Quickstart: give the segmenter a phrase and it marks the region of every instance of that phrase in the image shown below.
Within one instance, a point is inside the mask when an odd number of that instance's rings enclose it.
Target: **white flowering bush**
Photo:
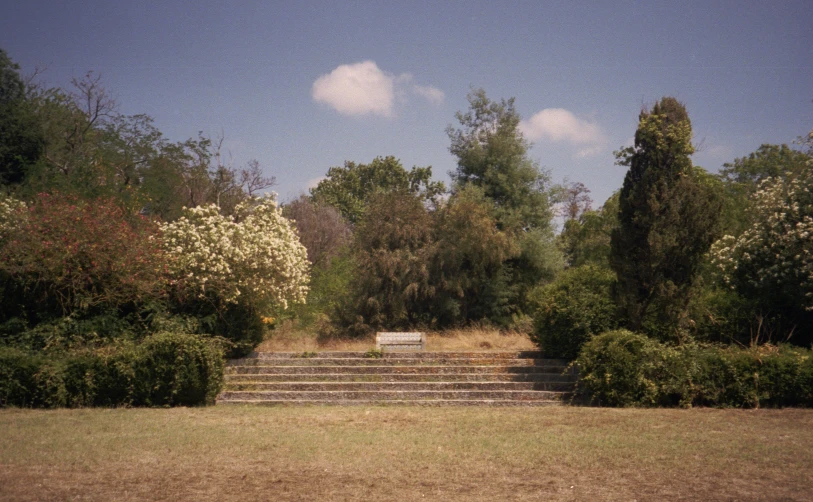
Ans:
[[[177,282],[202,297],[213,294],[227,303],[249,303],[255,305],[268,302],[284,309],[291,303],[304,302],[308,290],[309,264],[305,247],[301,244],[294,227],[284,218],[272,197],[250,199],[236,206],[234,217],[222,216],[215,205],[184,209],[184,214],[178,221],[161,225],[165,248],[170,258],[170,269]]]
[[[753,201],[751,219],[753,224],[738,237],[727,235],[714,244],[711,251],[712,261],[728,285],[750,298],[761,299],[769,303],[789,302],[791,308],[813,311],[813,166],[797,176],[784,178],[767,178],[761,183]]]
[[[0,195],[0,239],[19,224],[20,219],[24,217],[24,213],[23,210],[27,208],[26,204],[22,201],[18,200],[14,198]]]

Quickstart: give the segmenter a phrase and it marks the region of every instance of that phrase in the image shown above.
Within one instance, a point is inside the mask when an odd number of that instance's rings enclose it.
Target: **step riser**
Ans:
[[[329,352],[318,354],[290,353],[256,353],[247,358],[228,362],[225,372],[226,389],[217,399],[218,404],[278,405],[318,404],[323,405],[368,405],[377,404],[435,406],[540,406],[561,405],[574,390],[576,374],[565,361],[544,359],[536,352],[442,352],[388,352],[379,358],[366,358],[362,352]]]
[[[430,366],[425,366],[234,366],[227,368],[227,374],[301,374],[305,373],[368,374],[394,373],[401,374],[472,374],[495,373],[522,374],[542,373],[553,374],[562,374],[562,368],[542,366]]]
[[[276,382],[417,382],[535,382],[558,383],[575,383],[576,375],[562,375],[551,373],[510,374],[504,373],[462,374],[431,374],[427,375],[417,374],[326,374],[284,374],[280,375],[258,374],[227,374],[225,380],[227,384],[249,382],[271,383]]]
[[[515,359],[543,359],[541,353],[530,351],[526,352],[384,352],[382,359],[393,359],[416,358],[423,359],[444,358],[448,359],[487,358],[497,358],[506,360]],[[365,353],[361,352],[320,352],[315,354],[299,352],[264,352],[251,354],[244,359],[276,360],[281,359],[306,359],[304,360],[327,358],[357,358],[364,357]],[[544,359],[553,363],[568,364],[565,360],[551,359]]]
[[[309,400],[284,400],[268,401],[235,400],[231,401],[218,401],[218,404],[229,405],[275,406],[403,406],[438,407],[460,407],[464,406],[493,407],[529,407],[562,406],[564,401],[559,400],[545,401],[541,400],[533,401],[480,400],[427,400],[417,401],[397,400],[381,401],[359,400],[339,400],[331,401]]]
[[[335,391],[339,392],[356,391],[439,391],[444,390],[510,391],[531,390],[564,392],[573,390],[574,385],[570,383],[498,382],[419,382],[411,383],[385,382],[343,383],[339,382],[323,383],[261,383],[254,382],[250,383],[227,383],[225,391]]]
[[[224,391],[220,399],[224,401],[232,399],[245,400],[372,400],[380,401],[387,400],[509,400],[548,400],[561,399],[563,393],[546,391],[315,391],[311,392],[303,391],[293,391],[289,392],[277,391],[260,392],[256,391]]]
[[[539,360],[525,359],[481,358],[460,359],[444,358],[350,358],[274,359],[256,359],[234,360],[228,363],[228,367],[259,366],[429,366],[433,365],[442,366],[485,366],[489,365],[502,366],[537,366],[541,364],[546,367],[566,369],[566,365],[561,365],[548,362],[540,363]]]

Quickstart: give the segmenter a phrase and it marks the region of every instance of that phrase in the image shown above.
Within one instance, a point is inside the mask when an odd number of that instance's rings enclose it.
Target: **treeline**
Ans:
[[[244,355],[261,342],[278,313],[306,297],[310,263],[290,221],[284,218],[275,200],[261,193],[275,183],[254,160],[239,168],[226,163],[218,142],[202,136],[179,143],[169,142],[145,115],[122,115],[94,74],[73,81],[71,89],[49,88],[22,79],[18,67],[0,50],[0,324],[0,405],[46,406],[195,404],[212,402],[221,385],[223,358]]]
[[[155,396],[134,391],[134,382],[175,356],[184,363],[173,372],[151,373],[154,382],[170,379],[178,393],[209,403],[219,388],[218,358],[247,354],[283,320],[326,337],[363,337],[380,330],[440,329],[481,323],[528,332],[548,356],[574,359],[597,382],[619,368],[597,362],[596,347],[634,347],[641,336],[668,351],[677,346],[684,361],[707,352],[710,343],[731,347],[793,345],[809,348],[813,337],[813,136],[801,138],[799,146],[767,145],[712,174],[692,163],[691,122],[683,104],[667,96],[640,113],[634,144],[616,153],[616,163],[629,167],[623,186],[600,208],[592,210],[588,189],[579,183],[557,186],[530,156],[513,99],[491,100],[482,89],[469,93],[469,106],[446,131],[457,164],[450,188],[433,180],[431,167],[406,167],[389,155],[333,167],[310,193],[279,207],[273,198],[261,195],[275,183],[254,160],[239,169],[224,161],[220,143],[202,136],[179,143],[168,141],[145,115],[122,116],[95,75],[74,81],[72,89],[46,88],[21,78],[18,67],[0,50],[0,405],[190,404],[189,399],[167,397],[165,384]],[[557,235],[555,216],[566,221]]]
[[[552,280],[565,264],[556,243],[553,221],[557,191],[546,174],[528,156],[529,146],[518,129],[520,119],[512,100],[491,101],[481,89],[469,95],[470,110],[458,114],[459,128],[448,128],[452,153],[459,160],[450,191],[431,179],[431,167],[406,169],[393,157],[378,157],[368,164],[349,163],[329,170],[326,178],[305,197],[288,205],[285,212],[295,221],[305,246],[313,250],[312,242],[319,233],[308,226],[321,219],[304,216],[318,210],[334,209],[347,225],[332,227],[346,239],[335,239],[334,258],[328,261],[314,255],[312,296],[317,298],[315,305],[327,318],[319,329],[340,335],[361,336],[380,330],[421,328],[438,329],[484,321],[505,328],[529,323],[530,293],[537,285]],[[331,288],[331,302],[320,303],[322,285]]]

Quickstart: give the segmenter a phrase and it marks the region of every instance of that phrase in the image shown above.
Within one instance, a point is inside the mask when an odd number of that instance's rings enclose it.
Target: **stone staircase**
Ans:
[[[369,357],[363,352],[285,353],[259,352],[242,359],[229,361],[225,374],[225,387],[217,400],[217,404],[254,404],[261,405],[306,404],[364,405],[369,404],[405,404],[431,406],[454,405],[516,406],[541,406],[562,404],[574,387],[576,376],[562,360],[544,359],[539,352],[386,352],[380,357]]]

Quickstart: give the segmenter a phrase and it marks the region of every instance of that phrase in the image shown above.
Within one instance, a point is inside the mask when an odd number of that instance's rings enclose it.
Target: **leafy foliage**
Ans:
[[[469,111],[455,113],[461,128],[447,127],[447,133],[451,141],[450,151],[457,158],[458,168],[451,174],[457,188],[470,184],[480,187],[488,198],[494,202],[497,210],[496,216],[502,227],[508,229],[538,229],[550,231],[553,211],[547,187],[550,179],[528,156],[529,143],[524,139],[519,129],[520,116],[515,108],[513,98],[496,102],[489,99],[483,89],[475,89],[468,95]]]
[[[797,326],[802,329],[798,343],[808,344],[813,338],[803,329],[812,322],[813,302],[813,167],[795,175],[785,178],[765,178],[754,195],[753,204],[749,214],[752,224],[738,237],[727,235],[714,244],[712,251],[713,262],[718,268],[725,283],[747,298],[757,301],[767,310],[779,313],[790,326],[785,326],[788,331]]]
[[[717,236],[721,202],[714,188],[703,182],[704,177],[698,168],[694,168],[689,157],[694,150],[691,144],[691,125],[684,106],[674,98],[666,97],[653,106],[652,111],[641,111],[634,145],[618,153],[619,164],[631,166],[624,181],[619,200],[619,226],[613,231],[611,239],[611,265],[618,277],[616,300],[625,311],[631,327],[638,330],[653,316],[650,327],[667,337],[679,335],[675,329],[685,314],[693,283],[704,255]]]
[[[335,316],[337,323],[354,335],[364,335],[381,328],[398,329],[414,326],[426,321],[426,312],[434,290],[430,284],[429,263],[432,240],[432,230],[431,217],[420,199],[409,192],[381,193],[372,196],[365,217],[356,229],[355,249],[356,273],[351,285],[351,295],[347,302],[338,309]]]
[[[431,279],[436,293],[433,301],[433,316],[439,326],[457,325],[472,321],[487,320],[506,323],[512,312],[511,297],[505,292],[510,291],[508,260],[519,255],[520,250],[513,234],[498,228],[492,205],[479,188],[469,185],[458,190],[436,214],[435,227],[435,244],[431,260]]]
[[[534,303],[538,306],[534,314],[534,331],[530,338],[538,344],[547,357],[562,358],[571,360],[576,358],[583,344],[594,335],[617,328],[622,322],[617,308],[611,298],[611,289],[615,281],[615,274],[610,270],[589,265],[571,268],[563,272],[551,283],[542,287],[534,295]]]
[[[53,407],[110,406],[187,406],[213,403],[222,385],[224,360],[220,343],[197,335],[181,334],[164,332],[148,337],[140,344],[122,343],[102,349],[65,352],[31,352],[15,347],[0,347],[0,406]]]
[[[588,264],[592,264],[602,267],[609,267],[611,249],[610,245],[612,232],[618,225],[618,215],[619,193],[615,192],[598,211],[588,210],[583,212],[576,218],[572,218],[567,220],[559,237],[559,243],[570,267],[577,267]]]
[[[446,190],[443,183],[432,181],[431,167],[413,167],[411,171],[406,171],[399,160],[392,156],[376,157],[369,165],[346,161],[343,167],[330,167],[326,177],[315,188],[311,189],[311,196],[315,201],[335,207],[347,221],[354,225],[364,217],[366,207],[374,195],[381,192],[406,192],[419,196],[424,200],[433,201]]]
[[[37,127],[36,120],[26,96],[26,86],[19,74],[19,66],[11,61],[6,52],[0,48],[0,186],[18,184],[23,181],[30,166],[38,160],[42,154],[44,139],[40,131]]]
[[[610,406],[728,406],[749,408],[764,406],[812,406],[813,401],[813,353],[808,349],[768,345],[746,349],[688,344],[680,346],[671,346],[659,343],[645,336],[624,330],[603,333],[588,342],[574,363],[579,371],[578,390],[595,403]]]
[[[4,312],[25,312],[30,320],[41,318],[48,313],[55,316],[146,302],[161,296],[167,282],[163,267],[163,254],[157,226],[142,217],[129,218],[112,200],[101,199],[91,203],[72,196],[40,194],[26,210],[19,203],[12,212],[4,211],[15,222],[6,225],[7,231],[0,247],[0,272],[3,278]]]
[[[457,170],[451,174],[457,191],[469,185],[480,188],[493,207],[498,229],[512,234],[520,253],[509,260],[503,271],[506,279],[501,283],[509,287],[495,292],[497,297],[504,297],[518,312],[524,308],[528,291],[542,280],[550,280],[563,267],[563,260],[554,242],[552,219],[553,211],[548,176],[528,156],[529,143],[525,140],[519,128],[520,117],[514,106],[514,100],[491,101],[482,89],[477,89],[468,94],[469,109],[466,113],[458,112],[456,116],[461,128],[447,127],[447,133],[451,142],[450,151],[457,159]]]

